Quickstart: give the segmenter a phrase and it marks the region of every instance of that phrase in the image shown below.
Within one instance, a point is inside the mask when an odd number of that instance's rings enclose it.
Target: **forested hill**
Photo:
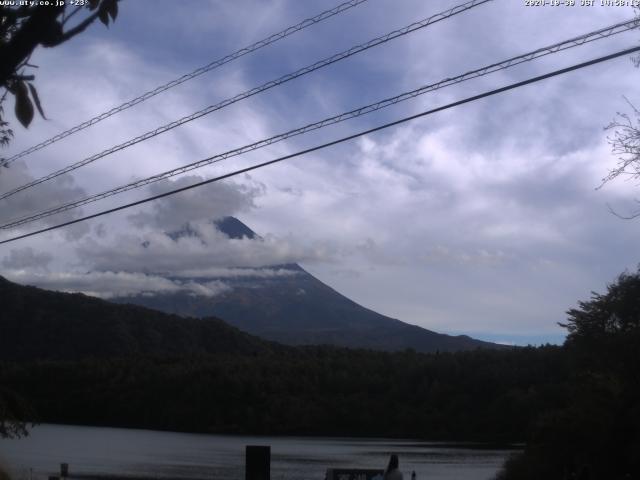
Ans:
[[[125,357],[138,356],[175,356],[224,353],[243,354],[263,353],[280,347],[247,334],[216,318],[197,319],[180,317],[133,305],[119,305],[83,295],[54,292],[33,287],[17,285],[0,276],[0,297],[2,301],[0,312],[0,360],[75,360],[89,358]]]

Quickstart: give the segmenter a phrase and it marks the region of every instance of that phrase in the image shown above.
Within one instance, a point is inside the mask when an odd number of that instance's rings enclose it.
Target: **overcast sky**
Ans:
[[[326,283],[369,309],[440,332],[469,334],[482,339],[520,344],[562,341],[565,311],[639,263],[640,220],[626,222],[609,213],[607,204],[623,214],[632,211],[639,186],[621,180],[596,189],[614,163],[604,128],[618,113],[631,111],[625,99],[640,105],[640,71],[625,57],[443,112],[162,201],[0,247],[0,274],[19,282],[104,296],[184,289],[209,296],[227,290],[223,277],[238,274],[232,267],[252,267],[297,262]],[[633,17],[629,7],[528,7],[523,0],[496,0],[260,94],[3,201],[2,220],[11,219],[241,146],[347,110]],[[100,23],[61,47],[37,51],[31,62],[38,65],[36,82],[48,120],[36,118],[27,131],[14,123],[15,139],[2,155],[9,156],[172,79],[340,3],[336,1],[255,0],[130,0],[121,2],[119,18],[108,30]],[[453,0],[369,0],[362,5],[204,75],[25,158],[0,172],[0,188],[3,192],[169,122],[377,36],[456,5]],[[516,81],[640,44],[640,31],[625,33],[423,96],[399,105],[105,201],[2,234],[3,238],[130,201],[302,149]],[[224,240],[205,221],[225,215],[235,215],[262,236],[262,240],[235,242]],[[212,241],[175,243],[162,234],[189,222]],[[175,278],[195,278],[204,271],[216,271],[221,280],[202,284]]]

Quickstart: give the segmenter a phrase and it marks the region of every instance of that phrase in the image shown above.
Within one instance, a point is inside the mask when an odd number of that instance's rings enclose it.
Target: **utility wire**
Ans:
[[[640,51],[640,45],[588,61],[515,83],[477,95],[407,117],[329,142],[268,161],[244,168],[219,176],[167,192],[106,210],[94,214],[0,241],[0,245],[26,238],[43,233],[126,209],[219,181],[286,160],[342,143],[360,137],[422,117],[501,93],[573,71]]]
[[[26,184],[0,195],[0,200],[7,198],[17,193],[89,164],[101,158],[166,132],[184,124],[257,94],[324,67],[369,49],[451,17],[494,0],[472,0],[466,3],[453,7],[445,11],[368,41],[293,72],[227,99],[217,104],[209,106],[199,111],[115,146]]]
[[[25,150],[6,159],[0,159],[0,166],[6,166],[15,161],[71,135],[98,123],[118,113],[128,109],[153,97],[163,92],[246,55],[276,42],[304,29],[366,2],[368,0],[350,0],[294,25],[225,56],[182,76],[145,93],[108,111],[98,115]]]
[[[153,183],[236,156],[271,145],[289,138],[370,113],[410,99],[420,95],[518,65],[538,58],[633,29],[639,23],[635,19],[609,26],[577,37],[545,47],[453,77],[447,78],[438,82],[376,102],[284,133],[210,157],[152,176],[148,177],[72,202],[64,204],[33,214],[12,220],[0,226],[4,230],[19,226],[91,203]]]

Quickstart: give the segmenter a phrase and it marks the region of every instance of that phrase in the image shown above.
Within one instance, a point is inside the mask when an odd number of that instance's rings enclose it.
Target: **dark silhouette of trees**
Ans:
[[[29,404],[26,400],[16,393],[10,390],[4,388],[0,388],[0,438],[17,438],[28,434],[27,425],[27,419],[33,418],[34,413]]]
[[[615,283],[608,285],[606,294],[600,294],[593,292],[590,300],[578,302],[580,307],[568,310],[568,322],[560,325],[567,329],[569,333],[567,340],[570,344],[583,345],[586,341],[595,348],[601,348],[604,340],[625,339],[628,335],[635,336],[640,332],[640,270],[634,274],[625,273],[621,274]]]
[[[567,379],[570,391],[569,402],[544,411],[535,421],[524,454],[510,462],[501,478],[525,480],[530,478],[563,479],[565,474],[588,472],[587,478],[606,478],[611,479],[640,478],[640,270],[634,273],[623,273],[603,294],[593,293],[590,300],[579,302],[578,307],[568,311],[568,321],[561,325],[568,329],[569,334],[563,348],[570,366],[570,375]]]
[[[60,45],[70,40],[87,29],[95,20],[99,20],[106,26],[118,16],[118,0],[88,0],[73,6],[66,2],[56,2],[53,0],[45,2],[37,2],[33,5],[7,6],[0,6],[0,87],[5,89],[0,99],[0,145],[7,145],[14,134],[4,116],[3,104],[9,94],[15,98],[15,116],[25,128],[32,122],[36,108],[44,118],[44,112],[36,89],[33,83],[35,77],[32,72],[35,66],[29,63],[31,55],[38,46],[49,48]],[[78,15],[86,10],[86,14]]]
[[[46,422],[148,428],[152,429],[218,433],[412,437],[439,440],[507,442],[524,440],[531,424],[544,408],[551,408],[564,396],[566,373],[562,368],[561,349],[557,347],[433,354],[422,354],[408,351],[393,353],[323,347],[310,347],[267,351],[255,354],[230,354],[169,357],[144,357],[98,358],[75,361],[0,362],[0,383],[23,394],[32,401],[39,421]]]

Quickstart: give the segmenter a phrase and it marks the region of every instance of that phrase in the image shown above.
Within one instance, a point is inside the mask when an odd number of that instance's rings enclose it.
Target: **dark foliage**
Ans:
[[[511,351],[483,351],[439,354],[393,353],[337,349],[328,346],[267,352],[257,355],[222,355],[181,358],[158,358],[100,359],[71,362],[53,362],[3,363],[0,370],[0,382],[22,393],[33,401],[41,421],[97,425],[111,425],[174,430],[227,433],[405,436],[442,440],[520,441],[536,415],[567,398],[563,382],[562,351],[557,347],[519,349]]]
[[[593,293],[589,301],[579,302],[578,308],[569,310],[566,327],[570,333],[564,346],[571,373],[569,379],[570,403],[564,406],[558,405],[539,416],[531,432],[526,451],[523,456],[509,463],[502,478],[511,479],[544,478],[552,480],[566,478],[565,474],[580,473],[587,478],[640,478],[640,271],[633,274],[624,274],[608,287],[606,294]]]
[[[28,434],[26,419],[34,417],[34,412],[29,402],[21,396],[13,391],[0,387],[0,438],[17,438]]]
[[[69,294],[16,285],[0,277],[0,297],[3,301],[3,307],[0,311],[0,324],[2,331],[0,338],[0,360],[78,360],[82,359],[142,356],[168,356],[228,353],[243,354],[263,353],[277,346],[244,333],[216,318],[200,319],[183,318],[132,305],[118,305],[80,294]]]
[[[7,145],[14,133],[8,127],[8,123],[3,117],[2,105],[9,92],[15,99],[14,113],[19,122],[26,128],[33,120],[35,109],[44,118],[44,112],[36,89],[33,83],[35,76],[31,73],[35,67],[29,63],[31,55],[38,46],[53,47],[60,45],[86,30],[95,20],[99,20],[106,26],[118,16],[118,0],[90,0],[83,5],[73,6],[66,2],[29,2],[17,6],[6,5],[0,6],[0,88],[4,88],[4,93],[0,99],[0,145]],[[83,10],[87,11],[85,15],[75,16]]]

